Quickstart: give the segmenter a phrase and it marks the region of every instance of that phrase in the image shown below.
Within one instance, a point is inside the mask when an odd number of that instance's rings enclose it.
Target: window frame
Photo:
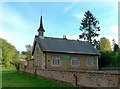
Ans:
[[[80,63],[78,59],[78,57],[71,57],[71,66],[77,67],[77,66],[80,66]],[[74,65],[73,63],[75,63]],[[74,62],[73,61],[74,60]],[[77,65],[76,65],[77,64]]]
[[[94,66],[94,62],[93,57],[88,57],[86,61],[86,66],[89,67],[93,67]],[[88,64],[88,61],[92,61],[92,63]]]
[[[60,57],[52,57],[51,64],[53,66],[60,66],[61,64]],[[58,64],[54,64],[53,61],[59,61],[59,63]]]

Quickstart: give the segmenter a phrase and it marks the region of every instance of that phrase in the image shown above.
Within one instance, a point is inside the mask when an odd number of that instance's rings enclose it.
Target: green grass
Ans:
[[[0,89],[2,88],[2,65],[0,65]]]
[[[70,87],[71,85],[66,84],[59,82],[53,80],[47,79],[40,77],[39,78],[34,76],[35,75],[31,75],[26,73],[21,73],[16,71],[15,68],[8,68],[10,69],[3,68],[2,71],[2,87]]]

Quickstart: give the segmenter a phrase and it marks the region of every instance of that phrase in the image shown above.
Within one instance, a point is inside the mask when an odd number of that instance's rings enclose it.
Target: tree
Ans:
[[[100,50],[100,41],[97,41],[95,38],[93,41],[94,44],[92,45],[96,47],[96,49]]]
[[[32,47],[30,44],[25,46],[27,51],[26,52],[26,57],[29,59],[31,59]]]
[[[30,44],[25,46],[27,51],[30,52],[32,51],[32,46]]]
[[[114,39],[112,41],[113,50],[114,52],[118,52],[119,48],[118,43],[117,45]]]
[[[111,51],[112,49],[110,43],[110,42],[107,38],[103,37],[100,39],[100,50],[103,51]]]
[[[9,43],[5,40],[1,38],[0,39],[2,43],[1,45],[0,43],[0,50],[2,50],[2,52],[0,52],[1,54],[0,55],[2,55],[2,61],[1,59],[3,66],[8,67],[12,65],[17,66],[19,62],[19,53],[14,46]]]
[[[99,62],[99,67],[120,67],[120,55],[115,53],[116,52],[109,51],[111,52],[105,51],[101,51],[101,55],[98,61],[99,61],[98,64]]]
[[[25,45],[27,51],[22,51],[21,54],[22,58],[27,60],[30,59],[31,59],[32,47],[30,44],[29,45]]]
[[[112,42],[112,47],[114,50],[115,40],[116,39],[113,39]]]
[[[114,52],[118,52],[119,48],[119,47],[115,42],[113,50]]]
[[[94,38],[99,36],[100,35],[96,32],[100,31],[99,21],[96,19],[90,11],[86,11],[88,12],[85,12],[84,17],[81,23],[80,28],[79,30],[83,33],[80,35],[79,36],[80,39],[83,39],[88,41],[95,46],[96,46],[96,42],[98,45],[99,41],[98,43],[97,40]]]

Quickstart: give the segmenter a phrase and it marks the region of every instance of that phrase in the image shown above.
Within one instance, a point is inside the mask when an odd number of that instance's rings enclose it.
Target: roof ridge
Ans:
[[[78,40],[72,39],[67,39],[56,37],[47,37],[45,36],[44,38],[57,39],[63,40],[72,41],[85,42],[89,42],[87,41],[81,41],[77,39]]]

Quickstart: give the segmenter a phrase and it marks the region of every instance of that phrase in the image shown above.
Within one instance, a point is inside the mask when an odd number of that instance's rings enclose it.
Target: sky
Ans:
[[[60,38],[64,36],[65,34],[68,39],[79,39],[79,36],[81,33],[79,29],[81,21],[83,18],[86,11],[90,10],[95,17],[99,20],[101,29],[100,34],[101,35],[97,38],[98,40],[102,37],[104,37],[108,38],[111,43],[114,38],[117,44],[118,42],[118,2],[0,2],[0,38],[6,39],[8,42],[15,46],[17,50],[21,52],[26,50],[25,45],[29,44],[33,45],[35,35],[39,34],[38,33],[37,31],[39,27],[40,21],[40,17],[42,14],[43,20],[43,24],[45,31],[45,36],[50,37],[58,37]]]

